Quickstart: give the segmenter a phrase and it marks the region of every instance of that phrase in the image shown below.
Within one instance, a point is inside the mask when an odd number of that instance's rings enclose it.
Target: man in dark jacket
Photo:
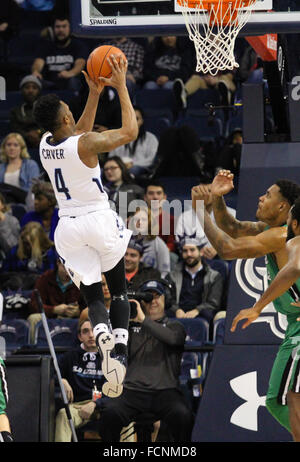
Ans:
[[[59,364],[63,383],[68,401],[71,414],[75,428],[87,423],[95,417],[101,406],[101,401],[109,398],[102,397],[100,393],[105,380],[101,368],[101,359],[96,344],[91,324],[88,319],[84,319],[79,322],[78,333],[78,337],[81,343],[78,347],[69,352],[65,353],[59,360]],[[55,442],[70,442],[72,433],[69,424],[65,409],[61,408],[58,413],[56,419]]]
[[[28,146],[34,148],[39,146],[41,135],[41,131],[33,117],[33,111],[35,103],[40,95],[42,87],[41,81],[35,75],[27,75],[20,81],[20,89],[23,99],[23,103],[13,108],[12,109],[10,115],[10,127],[11,131],[20,133],[24,138]]]
[[[209,323],[220,307],[223,290],[223,279],[220,273],[212,269],[201,257],[201,247],[196,239],[186,238],[182,243],[181,252],[182,260],[171,273],[171,277],[176,286],[176,292],[177,298],[176,302],[171,309],[175,314],[177,318],[187,318],[204,317]]]
[[[179,386],[179,378],[181,367],[181,359],[185,341],[186,333],[182,324],[175,319],[169,320],[165,314],[165,301],[166,293],[164,284],[154,279],[142,285],[140,290],[144,292],[150,292],[154,298],[149,303],[141,302],[142,306],[136,301],[136,314],[129,327],[129,362],[122,395],[112,400],[107,401],[103,407],[99,424],[100,434],[104,442],[112,442],[119,441],[122,427],[126,427],[129,423],[135,421],[140,414],[145,414],[153,416],[153,422],[160,420],[166,424],[169,431],[176,442],[190,441],[193,421],[192,413],[188,407]]]

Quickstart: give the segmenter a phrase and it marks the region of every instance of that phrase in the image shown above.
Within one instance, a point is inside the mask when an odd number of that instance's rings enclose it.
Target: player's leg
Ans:
[[[287,397],[287,401],[289,410],[289,415],[291,430],[291,432],[293,436],[293,440],[296,442],[300,442],[300,393],[297,393],[291,390],[288,393]]]
[[[0,442],[12,442],[13,440],[11,432],[10,424],[6,414],[6,408],[8,400],[8,396],[6,376],[6,371],[4,363],[0,357]]]
[[[88,307],[89,318],[93,327],[93,331],[95,338],[102,360],[102,372],[108,382],[104,384],[102,389],[103,393],[110,397],[118,397],[122,392],[122,384],[125,376],[126,370],[124,366],[118,359],[114,358],[113,352],[115,345],[114,335],[110,332],[109,325],[109,320],[108,313],[105,307],[101,281],[90,285],[87,285],[81,282],[80,285],[80,289],[86,300]]]
[[[130,307],[127,295],[127,285],[125,275],[124,257],[122,257],[115,267],[105,273],[105,275],[111,296],[110,315],[110,320],[115,339],[115,351],[118,356],[122,355],[127,357],[128,327],[130,311]]]
[[[287,400],[287,395],[292,383],[294,376],[296,363],[294,354],[293,353],[295,346],[290,339],[286,339],[280,347],[273,365],[269,382],[269,386],[266,399],[266,406],[268,410],[279,423],[287,429],[290,433],[292,432],[291,427],[289,411]]]

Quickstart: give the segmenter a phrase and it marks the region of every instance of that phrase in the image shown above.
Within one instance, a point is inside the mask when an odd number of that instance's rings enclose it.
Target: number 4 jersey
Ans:
[[[49,143],[53,136],[49,132],[43,136],[40,145],[40,157],[42,165],[48,174],[53,187],[59,208],[59,216],[73,216],[82,215],[91,211],[109,209],[110,207],[107,195],[103,188],[101,180],[101,170],[99,164],[96,168],[91,168],[85,165],[78,156],[78,141],[81,135],[71,136],[57,144]]]

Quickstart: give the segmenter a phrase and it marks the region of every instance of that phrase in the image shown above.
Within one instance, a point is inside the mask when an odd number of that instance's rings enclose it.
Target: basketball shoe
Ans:
[[[120,356],[114,356],[113,350],[115,345],[114,338],[113,334],[104,332],[99,334],[96,339],[96,341],[102,360],[102,372],[108,383],[109,384],[104,384],[102,389],[104,393],[108,396],[113,397],[119,396],[122,392],[123,387],[122,384],[124,380],[126,372],[126,360]]]

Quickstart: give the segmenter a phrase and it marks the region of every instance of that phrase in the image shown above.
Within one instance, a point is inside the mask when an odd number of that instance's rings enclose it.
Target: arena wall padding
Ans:
[[[54,378],[51,369],[51,358],[47,356],[16,356],[9,356],[5,361],[7,372],[7,379],[9,396],[9,400],[7,408],[7,414],[10,421],[12,433],[15,442],[49,442],[54,441],[54,418],[55,412],[54,389]]]

